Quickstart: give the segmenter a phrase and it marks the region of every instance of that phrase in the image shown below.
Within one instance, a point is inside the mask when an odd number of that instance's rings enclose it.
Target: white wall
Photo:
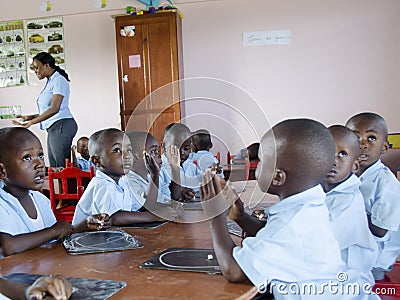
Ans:
[[[199,2],[182,1],[178,6],[184,14],[183,25],[184,67],[186,77],[212,77],[228,81],[244,90],[261,105],[257,112],[264,110],[271,124],[290,117],[309,117],[319,120],[328,125],[345,122],[351,115],[363,111],[374,111],[385,117],[391,132],[400,132],[399,104],[400,38],[398,31],[400,27],[400,1],[396,0],[324,0],[252,0],[247,2],[236,0],[223,0],[219,1]],[[53,15],[64,15],[67,70],[71,78],[71,108],[79,124],[78,136],[87,135],[101,127],[119,127],[118,84],[113,21],[109,15],[124,12],[124,8],[134,1],[108,1],[107,10],[95,11],[92,1],[69,1],[53,0]],[[0,105],[22,104],[24,113],[35,112],[35,99],[45,82],[39,82],[36,86],[17,87],[0,89]],[[242,43],[242,33],[248,31],[283,30],[292,30],[292,43],[287,46],[264,46],[244,47]],[[46,16],[50,13],[39,12],[40,1],[12,1],[0,10],[0,21]],[[269,126],[258,120],[251,120],[253,103],[246,105],[252,99],[232,88],[226,101],[243,110],[254,126],[253,133],[243,137],[243,143],[251,143],[257,134],[264,131]],[[247,127],[236,115],[220,109],[214,105],[201,105],[199,101],[190,101],[186,106],[187,115],[192,115],[197,112],[210,112],[226,118],[236,128],[243,129]],[[191,128],[208,127],[235,152],[241,144],[232,138],[236,135],[221,127],[214,117],[212,122],[203,125],[200,118],[191,118],[186,121]],[[8,126],[7,121],[1,120],[0,126]],[[41,134],[42,142],[46,136]]]

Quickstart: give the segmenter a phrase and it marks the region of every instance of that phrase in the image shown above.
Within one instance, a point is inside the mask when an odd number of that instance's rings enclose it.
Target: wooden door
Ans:
[[[120,91],[120,102],[121,126],[123,130],[141,130],[148,131],[154,135],[160,143],[162,139],[164,128],[172,122],[179,122],[181,118],[180,93],[178,84],[170,84],[182,78],[182,68],[180,64],[181,46],[180,38],[181,30],[181,21],[175,12],[140,16],[126,16],[116,17],[116,29],[117,51]],[[120,31],[128,26],[134,26],[135,36],[121,36]]]

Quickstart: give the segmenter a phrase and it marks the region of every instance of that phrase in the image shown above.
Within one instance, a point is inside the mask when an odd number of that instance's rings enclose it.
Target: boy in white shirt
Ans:
[[[360,152],[358,137],[347,127],[340,125],[335,125],[328,128],[334,138],[336,147],[335,160],[331,169],[327,174],[322,184],[326,194],[326,203],[328,207],[330,220],[334,234],[339,243],[342,258],[348,267],[361,271],[361,279],[372,286],[376,283],[371,272],[376,263],[378,253],[378,249],[375,241],[369,229],[368,224],[363,197],[359,189],[361,182],[355,174],[358,171],[359,165],[358,159]]]
[[[388,133],[386,122],[380,115],[370,112],[363,112],[352,117],[347,121],[346,126],[350,129],[358,136],[360,143],[360,167],[357,173],[361,182],[360,190],[363,195],[370,230],[375,237],[378,247],[379,254],[377,263],[372,272],[374,276],[375,280],[383,280],[386,272],[390,271],[400,253],[400,233],[399,229],[400,221],[400,184],[394,175],[380,160],[381,154],[387,151],[388,147],[387,137]]]
[[[98,131],[91,135],[89,142],[89,152],[92,153],[92,160],[96,165],[96,176],[90,181],[79,202],[76,208],[72,224],[76,223],[87,216],[94,213],[106,213],[110,216],[111,224],[117,226],[158,221],[165,220],[149,211],[139,211],[143,204],[139,195],[132,191],[126,181],[121,178],[130,171],[132,166],[132,149],[129,137],[119,129],[110,128]],[[171,214],[170,219],[176,218],[175,211],[171,208]]]
[[[248,279],[263,293],[270,288],[276,300],[285,299],[365,299],[364,292],[333,292],[328,288],[329,284],[338,286],[349,283],[358,283],[359,273],[346,267],[341,258],[339,246],[330,227],[328,210],[325,203],[325,195],[320,183],[333,164],[335,146],[332,136],[326,127],[316,121],[305,119],[293,119],[284,121],[276,125],[262,138],[259,155],[260,159],[256,174],[258,183],[262,191],[278,195],[281,201],[268,208],[268,220],[265,225],[244,212],[243,205],[231,186],[226,186],[222,192],[218,179],[208,170],[203,177],[203,184],[200,188],[203,208],[209,218],[214,248],[223,275],[228,281],[239,282]],[[235,245],[227,230],[226,214],[229,210],[229,217],[235,221],[247,232],[251,231],[256,235],[244,238],[241,247]],[[220,206],[222,203],[231,206],[230,210]],[[306,286],[314,286],[312,293]]]

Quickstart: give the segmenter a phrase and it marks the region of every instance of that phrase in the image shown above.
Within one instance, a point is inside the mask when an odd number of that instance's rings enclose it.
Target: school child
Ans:
[[[267,209],[268,219],[267,223],[257,231],[255,236],[246,237],[242,243],[242,247],[236,246],[228,232],[226,219],[227,209],[220,207],[221,203],[233,204],[228,214],[245,230],[254,228],[254,218],[244,212],[242,203],[229,184],[222,191],[218,179],[208,170],[203,176],[203,183],[200,189],[203,209],[209,219],[214,248],[223,275],[228,281],[239,282],[248,279],[263,293],[271,289],[275,299],[362,299],[355,290],[356,296],[351,292],[332,292],[326,287],[330,284],[336,284],[340,288],[341,284],[356,283],[359,278],[359,273],[346,267],[342,260],[338,243],[334,236],[329,223],[329,214],[325,202],[325,194],[320,183],[333,164],[335,147],[333,139],[328,129],[317,121],[305,119],[294,119],[284,121],[276,125],[262,138],[259,152],[260,160],[256,174],[260,190],[279,196],[280,201]],[[307,291],[307,287],[314,286],[318,292]]]
[[[340,125],[329,126],[329,129],[334,138],[336,147],[335,160],[331,169],[327,174],[322,184],[326,195],[326,202],[329,212],[330,222],[335,236],[339,243],[342,258],[348,267],[361,271],[361,279],[365,282],[373,286],[375,282],[371,271],[375,264],[377,259],[378,251],[376,243],[369,229],[365,209],[364,200],[359,188],[361,182],[355,174],[359,167],[358,159],[360,151],[358,138],[351,130],[344,126]]]
[[[136,131],[132,131],[127,133],[132,145],[133,164],[131,169],[128,174],[124,178],[133,192],[141,198],[141,202],[145,203],[144,205],[145,209],[149,210],[158,215],[163,211],[161,208],[166,206],[162,203],[163,197],[159,189],[159,177],[161,161],[161,158],[159,150],[159,145],[155,138],[150,134],[146,132]],[[183,213],[183,209],[181,205],[174,205],[174,209],[173,214],[177,213],[180,215]],[[162,216],[167,219],[169,218],[168,212],[171,209],[163,208],[167,210],[167,214],[164,213]]]
[[[43,149],[39,140],[30,130],[20,127],[8,127],[0,129],[0,145],[7,145],[7,147],[0,147],[0,177],[3,181],[4,185],[0,192],[0,243],[4,257],[13,254],[37,247],[53,239],[58,239],[75,232],[100,229],[108,224],[108,216],[104,214],[93,216],[89,215],[74,226],[67,222],[57,221],[51,209],[50,200],[40,192],[45,181],[45,169]]]
[[[360,167],[357,174],[361,182],[360,190],[363,195],[365,204],[369,227],[378,245],[379,256],[375,268],[372,270],[375,280],[383,280],[386,272],[390,271],[400,253],[400,234],[399,230],[400,220],[400,183],[392,173],[380,160],[381,154],[387,151],[388,147],[387,137],[388,133],[386,122],[380,115],[370,112],[363,112],[352,117],[347,121],[346,126],[358,135],[360,143]]]
[[[29,286],[25,284],[2,278],[0,278],[0,300],[10,299],[19,300],[34,300],[42,300],[46,295],[46,300],[49,294],[53,299],[60,300],[64,300],[69,299],[72,293],[72,286],[65,277],[58,275],[54,276],[43,276],[37,279],[33,284]]]
[[[80,169],[84,171],[90,171],[91,166],[95,167],[94,163],[91,161],[89,152],[88,143],[89,139],[86,137],[82,137],[78,139],[76,147],[74,144],[71,148],[72,156],[71,154],[73,166]],[[77,156],[76,152],[78,152],[81,156]]]
[[[192,151],[189,155],[189,159],[195,163],[199,167],[201,171],[205,171],[207,168],[211,167],[215,168],[218,176],[224,178],[223,170],[215,156],[209,151],[213,146],[210,133],[206,129],[201,129],[194,132],[192,136],[192,147],[191,151]]]
[[[232,163],[237,164],[243,164],[245,158],[249,158],[249,161],[252,162],[259,161],[259,159],[258,155],[260,143],[256,142],[251,144],[245,148],[239,150],[239,152],[237,153],[232,161]]]
[[[160,173],[160,179],[159,188],[164,197],[163,202],[168,202],[172,200],[181,201],[193,201],[195,198],[195,194],[199,191],[198,187],[201,181],[201,174],[199,168],[190,160],[188,160],[191,148],[191,135],[190,130],[186,125],[179,123],[173,123],[168,125],[164,131],[163,144],[162,142],[163,153],[161,158],[162,162]]]
[[[139,212],[144,203],[140,201],[141,197],[131,190],[126,181],[121,178],[129,172],[132,166],[132,147],[129,137],[119,129],[110,128],[98,131],[91,135],[89,142],[89,149],[92,159],[96,166],[96,175],[89,183],[80,200],[76,208],[72,224],[79,222],[88,215],[95,213],[107,213],[110,217],[111,224],[117,226],[130,225],[128,224],[151,222],[165,220],[149,211]],[[172,208],[170,211],[170,219],[174,219],[178,216]]]

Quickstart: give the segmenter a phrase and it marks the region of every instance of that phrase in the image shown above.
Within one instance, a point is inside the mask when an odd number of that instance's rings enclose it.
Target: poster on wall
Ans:
[[[62,17],[53,17],[49,18],[27,20],[27,32],[28,42],[28,60],[30,64],[34,56],[41,52],[47,52],[53,56],[57,65],[58,65],[63,69],[65,69],[64,40],[63,21]]]
[[[26,51],[25,46],[23,21],[4,22],[0,22],[0,87],[7,87],[25,85],[27,84]]]

